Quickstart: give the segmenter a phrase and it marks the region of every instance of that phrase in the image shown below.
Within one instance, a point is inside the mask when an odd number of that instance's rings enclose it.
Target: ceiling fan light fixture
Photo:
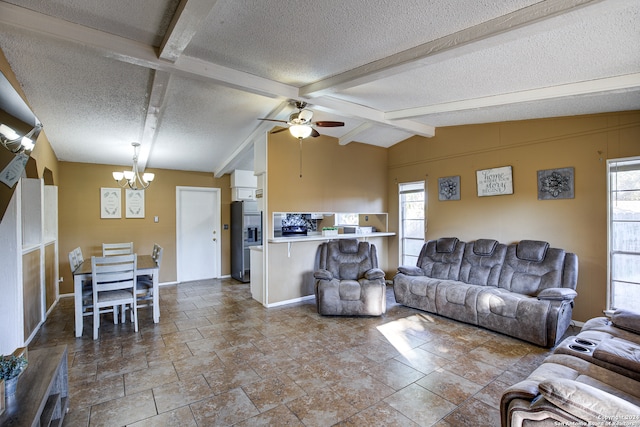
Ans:
[[[291,125],[289,128],[290,134],[296,138],[301,139],[302,139],[306,138],[310,136],[312,132],[312,128],[308,125],[304,125],[302,124],[300,125]]]

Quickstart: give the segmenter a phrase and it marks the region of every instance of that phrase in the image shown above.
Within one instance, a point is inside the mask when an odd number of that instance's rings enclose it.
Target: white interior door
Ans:
[[[220,243],[219,239],[220,221],[220,190],[213,188],[191,187],[176,187],[176,199],[177,213],[176,217],[177,243],[177,278],[179,282],[207,279],[220,277]]]

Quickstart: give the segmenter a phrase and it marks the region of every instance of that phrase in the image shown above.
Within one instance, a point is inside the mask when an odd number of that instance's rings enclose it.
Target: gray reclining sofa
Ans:
[[[503,427],[548,426],[640,426],[640,313],[617,309],[610,318],[599,317],[586,321],[579,334],[567,338],[554,349],[554,353],[550,356],[524,380],[505,389],[501,399],[501,423]]]
[[[550,246],[548,242],[528,240],[506,245],[491,239],[482,239],[467,243],[455,238],[443,238],[425,242],[415,266],[400,266],[393,282],[396,301],[406,306],[412,307],[482,327],[546,347],[555,346],[570,324],[577,283],[578,260],[576,255]]]

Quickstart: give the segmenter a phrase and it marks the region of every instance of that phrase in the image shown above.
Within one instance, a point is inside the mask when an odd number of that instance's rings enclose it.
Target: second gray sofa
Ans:
[[[482,327],[546,347],[555,346],[570,324],[574,299],[577,295],[578,260],[576,255],[550,246],[548,242],[528,240],[506,245],[491,239],[482,239],[467,243],[455,238],[443,238],[425,242],[415,266],[400,266],[394,280],[394,292],[397,303],[416,308]]]

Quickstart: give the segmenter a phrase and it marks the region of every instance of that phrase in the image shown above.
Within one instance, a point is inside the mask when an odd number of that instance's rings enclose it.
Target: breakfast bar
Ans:
[[[306,213],[278,213],[272,213],[268,236],[262,251],[255,254],[265,260],[260,274],[251,284],[253,297],[267,307],[293,303],[314,298],[314,280],[313,275],[318,259],[318,248],[322,242],[338,239],[356,239],[370,242],[377,247],[379,265],[383,270],[387,270],[388,239],[397,233],[387,231],[387,213],[366,214]],[[352,220],[350,224],[340,223],[346,218]],[[252,260],[252,266],[256,265]]]

